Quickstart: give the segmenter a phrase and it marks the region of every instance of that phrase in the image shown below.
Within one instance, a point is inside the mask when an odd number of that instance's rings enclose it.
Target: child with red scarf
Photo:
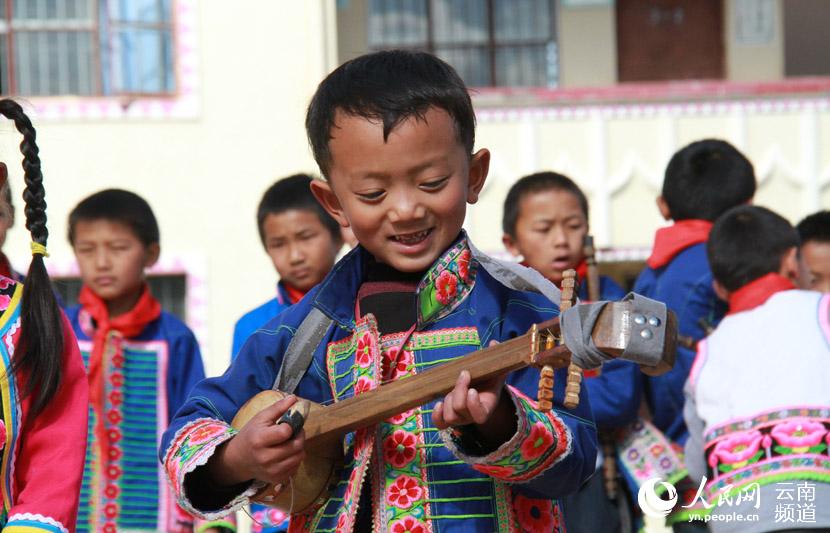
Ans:
[[[205,377],[198,344],[192,332],[183,322],[164,311],[151,293],[143,272],[157,261],[160,251],[159,229],[154,214],[146,201],[132,192],[110,189],[93,194],[79,203],[69,215],[69,238],[80,269],[83,285],[79,298],[80,305],[70,308],[67,313],[75,331],[87,369],[90,393],[89,439],[77,531],[113,531],[141,529],[170,532],[192,531],[194,519],[178,507],[161,473],[154,451],[160,435],[193,386]]]
[[[505,200],[503,214],[503,244],[514,255],[523,257],[522,264],[534,269],[559,286],[565,270],[576,269],[580,282],[578,296],[583,301],[588,299],[587,266],[583,244],[589,230],[587,198],[577,184],[567,176],[547,171],[522,177],[511,187]],[[585,382],[597,427],[605,434],[632,423],[636,418],[640,402],[639,369],[629,361],[615,360],[604,363],[601,373],[585,372]],[[619,531],[621,527],[619,515],[604,486],[603,474],[597,473],[576,493],[562,499],[566,530],[570,533],[601,531]],[[621,300],[626,292],[609,277],[600,275],[600,300]],[[615,460],[611,457],[600,460]]]
[[[728,209],[751,201],[757,188],[753,167],[749,160],[726,141],[709,139],[691,143],[673,155],[666,169],[661,195],[657,199],[658,208],[664,219],[674,221],[673,225],[657,230],[652,252],[634,286],[634,292],[666,303],[677,315],[679,332],[683,346],[679,346],[674,368],[664,375],[646,380],[645,392],[654,425],[670,439],[682,444],[687,436],[682,414],[683,404],[683,387],[694,357],[694,344],[705,336],[707,328],[716,326],[725,313],[725,304],[717,297],[712,286],[713,280],[706,256],[706,241],[713,222]]]
[[[277,181],[264,193],[257,210],[257,223],[260,239],[280,278],[276,297],[243,315],[237,322],[234,329],[232,353],[234,359],[250,335],[289,306],[299,301],[306,292],[323,280],[331,269],[343,244],[339,225],[322,207],[312,194],[310,187],[313,178],[305,174],[296,174]]]
[[[690,432],[685,448],[687,469],[696,485],[706,478],[694,511],[704,519],[707,514],[758,515],[753,521],[709,521],[709,529],[715,533],[785,531],[827,531],[830,526],[830,509],[820,503],[830,501],[830,464],[827,460],[830,428],[830,294],[795,289],[799,274],[798,253],[799,236],[794,228],[782,217],[763,207],[738,206],[720,217],[713,227],[707,245],[708,258],[715,280],[715,290],[728,304],[728,313],[713,332],[697,345],[697,353],[686,388],[685,418]],[[786,489],[800,496],[791,503],[792,513],[786,512]],[[801,495],[807,489],[812,506]]]
[[[673,225],[657,230],[651,255],[635,283],[634,292],[664,302],[677,315],[679,339],[674,367],[663,376],[638,378],[651,415],[651,422],[639,420],[620,442],[618,454],[621,471],[635,494],[649,478],[659,477],[676,486],[684,503],[697,487],[689,477],[683,459],[682,446],[689,436],[683,417],[683,387],[688,377],[694,358],[694,346],[724,316],[726,305],[713,290],[713,278],[706,255],[706,244],[713,222],[728,209],[752,201],[756,188],[754,169],[749,160],[733,146],[722,140],[708,139],[691,143],[674,154],[666,168],[661,194],[657,199],[658,209],[665,220],[673,220]],[[678,507],[667,519],[675,531],[705,527],[696,523],[686,523],[684,511]]]

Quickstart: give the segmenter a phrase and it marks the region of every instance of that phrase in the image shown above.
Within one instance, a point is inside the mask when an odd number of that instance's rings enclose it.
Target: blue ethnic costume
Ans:
[[[82,355],[89,374],[90,390],[89,417],[89,437],[78,521],[78,531],[104,531],[145,530],[171,532],[192,531],[194,518],[177,506],[154,453],[164,430],[195,384],[205,377],[198,343],[190,329],[177,318],[163,311],[146,286],[132,311],[109,320],[104,302],[86,287],[81,291],[81,305],[70,308],[67,313],[77,336]]]
[[[374,315],[356,316],[355,304],[370,255],[359,246],[337,263],[325,280],[297,303],[250,337],[230,369],[222,376],[200,382],[163,437],[160,454],[182,508],[209,519],[245,505],[256,489],[248,484],[220,503],[205,503],[213,497],[202,483],[189,483],[198,467],[205,465],[218,446],[237,432],[228,425],[240,407],[256,393],[272,388],[287,347],[301,323],[314,308],[332,320],[295,392],[299,396],[324,405],[376,389],[385,368],[392,380],[406,378],[484,347],[493,340],[503,341],[525,333],[531,325],[558,314],[558,306],[540,294],[508,287],[503,280],[512,267],[473,252],[464,233],[427,271],[416,288],[417,321],[410,336],[405,333],[379,334]],[[331,494],[309,512],[292,516],[289,531],[354,531],[359,508],[370,508],[374,530],[399,533],[462,530],[493,531],[560,531],[561,519],[557,498],[576,490],[595,468],[596,434],[586,395],[575,411],[562,408],[566,370],[557,371],[553,412],[544,415],[536,407],[537,370],[526,369],[510,373],[506,389],[516,408],[518,432],[492,454],[474,456],[451,431],[438,431],[430,419],[434,402],[401,413],[377,425],[348,434],[344,440],[346,463]]]
[[[707,330],[716,326],[726,313],[726,303],[719,299],[713,289],[713,279],[706,253],[706,242],[713,223],[705,220],[690,219],[677,221],[673,225],[657,231],[652,253],[633,287],[635,292],[665,303],[677,316],[679,339],[674,367],[665,374],[655,377],[640,376],[643,391],[652,416],[652,421],[637,420],[618,448],[618,456],[622,471],[631,485],[634,494],[646,480],[656,477],[673,484],[681,494],[678,502],[691,501],[697,488],[697,483],[690,479],[684,463],[682,447],[689,435],[683,418],[684,396],[683,390],[695,357],[695,344],[707,335]],[[678,508],[668,519],[670,523],[686,520],[686,513]]]

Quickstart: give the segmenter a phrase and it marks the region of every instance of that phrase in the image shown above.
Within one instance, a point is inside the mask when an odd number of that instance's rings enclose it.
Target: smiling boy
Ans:
[[[495,261],[476,251],[461,228],[468,203],[475,203],[488,173],[489,151],[473,151],[475,119],[469,95],[454,69],[425,53],[390,51],[362,56],[339,67],[321,83],[309,107],[306,124],[314,156],[327,182],[313,182],[313,193],[340,225],[351,229],[361,245],[343,258],[321,284],[250,338],[227,373],[198,385],[162,440],[160,455],[182,506],[208,518],[242,506],[255,491],[254,479],[287,487],[305,455],[303,432],[293,437],[287,424],[273,424],[295,400],[291,397],[263,410],[239,431],[228,426],[238,409],[253,395],[272,386],[325,405],[375,389],[383,383],[406,378],[490,344],[524,334],[532,324],[558,314],[558,307],[531,286],[555,295],[555,288],[534,272]],[[576,490],[594,469],[596,436],[586,398],[573,412],[561,408],[565,370],[558,370],[553,412],[540,413],[534,401],[539,372],[526,368],[471,389],[469,374],[463,371],[447,397],[398,414],[378,424],[351,432],[343,441],[346,460],[329,495],[312,508],[291,518],[291,531],[430,531],[458,529],[481,531],[556,530],[562,521],[555,498]]]

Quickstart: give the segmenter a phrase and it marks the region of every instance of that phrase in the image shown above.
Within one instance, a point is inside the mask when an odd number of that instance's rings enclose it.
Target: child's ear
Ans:
[[[159,243],[152,243],[146,247],[145,254],[144,264],[144,268],[149,268],[153,266],[158,260],[160,255],[160,247]]]
[[[716,280],[713,280],[713,288],[718,298],[724,301],[724,302],[728,302],[729,297],[730,293],[721,283]]]
[[[324,209],[343,227],[348,227],[350,224],[344,214],[342,207],[329,182],[316,179],[311,181],[310,186],[312,193]]]
[[[469,167],[467,197],[467,201],[470,205],[476,203],[486,180],[489,171],[490,157],[490,152],[486,149],[481,149],[471,157]]]
[[[515,257],[518,257],[522,255],[520,251],[514,238],[508,234],[504,233],[502,238],[502,242],[509,253]]]
[[[662,195],[661,195],[656,198],[656,203],[659,211],[662,217],[667,221],[672,219],[671,213],[668,204],[665,199]]]
[[[797,247],[793,247],[786,252],[782,258],[779,274],[787,278],[797,286],[801,286],[801,267],[798,255],[798,251]]]

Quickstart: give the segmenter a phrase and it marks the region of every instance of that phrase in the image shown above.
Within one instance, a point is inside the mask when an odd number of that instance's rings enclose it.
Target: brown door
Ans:
[[[696,79],[720,79],[724,77],[724,17],[722,0],[616,0],[616,11],[618,58],[618,78],[620,82]]]

